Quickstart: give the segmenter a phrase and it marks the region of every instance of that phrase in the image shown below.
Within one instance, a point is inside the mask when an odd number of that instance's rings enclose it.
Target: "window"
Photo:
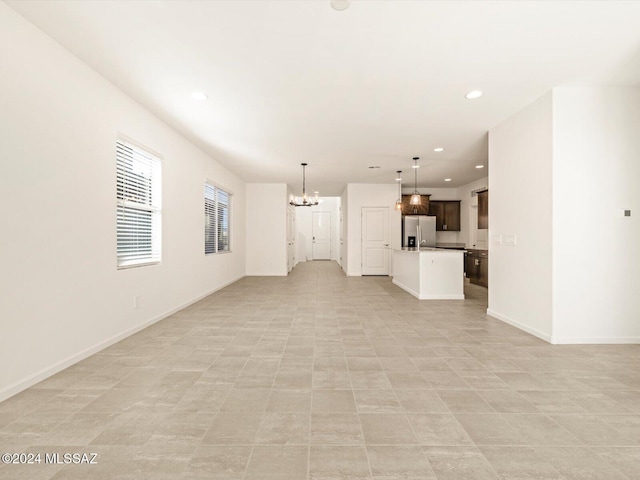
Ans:
[[[230,206],[231,194],[215,186],[205,183],[204,193],[205,227],[205,235],[204,248],[205,254],[210,254],[230,251]]]
[[[151,154],[127,142],[119,140],[116,143],[117,178],[117,268],[124,268],[159,263],[161,258],[161,167],[160,160]]]

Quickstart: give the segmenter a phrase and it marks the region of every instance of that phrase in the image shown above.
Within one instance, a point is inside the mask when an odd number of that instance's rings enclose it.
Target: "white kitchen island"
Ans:
[[[464,299],[464,251],[423,247],[418,250],[400,249],[393,250],[392,264],[393,272],[393,283],[419,299]]]

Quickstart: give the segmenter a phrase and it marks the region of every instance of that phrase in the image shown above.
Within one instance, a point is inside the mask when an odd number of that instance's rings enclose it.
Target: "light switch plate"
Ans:
[[[502,245],[503,241],[502,234],[496,234],[492,236],[492,244],[495,245]]]
[[[514,246],[518,243],[517,242],[516,234],[507,234],[503,235],[503,245],[508,246]]]

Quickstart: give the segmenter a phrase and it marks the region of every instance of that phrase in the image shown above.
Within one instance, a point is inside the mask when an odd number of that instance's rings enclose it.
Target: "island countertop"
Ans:
[[[405,247],[394,249],[394,251],[398,251],[412,253],[428,252],[432,252],[459,253],[464,251],[462,250],[448,248],[432,247],[419,247],[413,248]]]
[[[420,300],[433,299],[464,299],[464,250],[443,249],[430,247],[423,247],[419,249],[411,249],[405,248],[393,250],[393,283],[406,291]]]

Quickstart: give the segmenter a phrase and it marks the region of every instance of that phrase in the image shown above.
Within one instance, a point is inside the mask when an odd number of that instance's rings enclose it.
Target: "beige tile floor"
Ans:
[[[0,465],[0,479],[68,479],[395,480],[574,479],[631,480],[640,478],[640,346],[553,346],[485,315],[487,290],[467,284],[465,301],[419,301],[393,286],[387,277],[346,278],[333,261],[299,264],[288,278],[246,278],[0,404],[0,448],[1,452],[62,453],[97,453],[98,465]]]

